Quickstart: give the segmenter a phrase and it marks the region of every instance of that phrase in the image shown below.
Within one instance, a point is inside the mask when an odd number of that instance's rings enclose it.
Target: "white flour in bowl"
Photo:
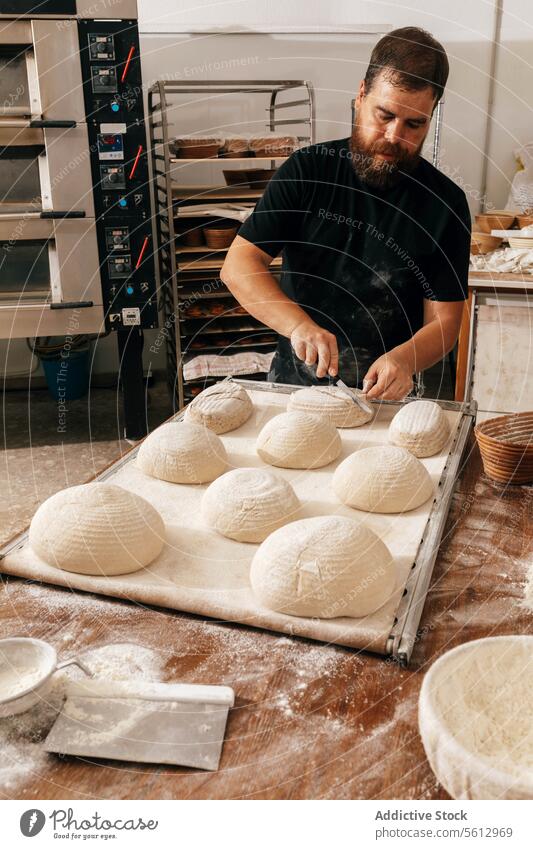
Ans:
[[[0,748],[2,755],[0,762],[0,788],[5,796],[20,797],[26,780],[36,780],[46,777],[47,772],[58,759],[44,751],[42,744],[55,720],[63,702],[66,682],[71,678],[83,676],[73,667],[68,674],[62,671],[55,673],[51,688],[35,707],[23,714],[0,720]],[[135,678],[151,681],[160,680],[161,669],[164,664],[164,657],[145,647],[131,643],[108,644],[79,655],[97,677],[119,680]]]

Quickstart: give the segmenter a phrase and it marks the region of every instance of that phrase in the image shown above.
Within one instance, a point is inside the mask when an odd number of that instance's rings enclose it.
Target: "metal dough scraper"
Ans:
[[[116,681],[101,679],[93,679],[89,681],[71,682],[67,687],[67,697],[62,709],[44,744],[46,751],[63,754],[151,763],[180,765],[215,771],[219,765],[228,713],[234,702],[234,692],[230,687],[187,684],[166,684],[141,681]]]

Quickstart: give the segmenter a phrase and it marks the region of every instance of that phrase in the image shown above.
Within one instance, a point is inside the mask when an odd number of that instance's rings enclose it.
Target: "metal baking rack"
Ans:
[[[218,277],[227,249],[211,249],[206,246],[180,246],[176,241],[176,216],[179,205],[196,206],[207,203],[233,203],[253,208],[264,190],[245,185],[227,186],[223,184],[206,186],[179,185],[177,165],[187,170],[189,165],[211,165],[215,163],[230,168],[237,163],[244,163],[251,167],[274,168],[288,157],[230,157],[177,159],[174,155],[170,130],[172,109],[181,119],[188,104],[183,99],[184,95],[199,95],[207,109],[214,98],[220,101],[227,95],[244,95],[265,98],[267,117],[265,129],[271,132],[286,130],[297,137],[301,147],[312,144],[315,138],[315,103],[313,85],[306,80],[212,80],[208,81],[158,81],[150,89],[148,95],[149,128],[157,238],[157,251],[161,309],[167,342],[167,380],[177,410],[191,399],[192,382],[183,381],[183,356],[189,353],[183,331],[182,305],[186,300],[203,301],[211,297],[234,298]],[[217,353],[233,354],[243,350],[255,350],[258,346],[252,339],[248,346],[235,344],[240,331],[237,327],[237,335],[225,346],[212,345],[212,340],[198,332],[198,338],[206,343],[202,348],[198,344],[190,354]],[[276,257],[271,266],[273,273],[279,272],[282,259]],[[259,345],[260,351],[274,350],[276,342]],[[251,316],[243,315],[243,333],[249,325]],[[216,324],[224,325],[224,316],[220,316]],[[228,336],[222,328],[220,336]],[[201,388],[210,382],[204,379]],[[266,327],[257,322],[258,329]],[[194,98],[196,108],[199,98]]]
[[[417,634],[434,567],[450,507],[457,478],[461,468],[461,461],[475,421],[477,406],[475,401],[459,403],[450,401],[437,401],[443,409],[461,413],[461,415],[425,529],[422,536],[386,645],[385,655],[403,667],[407,666],[418,638]],[[231,378],[247,389],[267,393],[288,394],[302,387],[291,385],[237,378]],[[113,477],[118,470],[135,459],[140,446],[136,446],[92,479],[96,481],[105,481]],[[27,543],[28,535],[28,529],[13,538],[0,549],[0,568],[2,559]],[[169,419],[177,421],[183,418],[185,409],[181,409]],[[397,401],[380,401],[384,405],[398,407]]]

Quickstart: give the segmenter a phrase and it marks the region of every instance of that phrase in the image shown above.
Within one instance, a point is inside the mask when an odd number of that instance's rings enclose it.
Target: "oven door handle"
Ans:
[[[94,306],[94,301],[72,301],[70,302],[61,302],[55,303],[53,302],[49,304],[51,310],[70,309],[90,308]]]
[[[69,129],[77,127],[77,121],[68,119],[64,120],[30,119],[20,118],[3,114],[0,110],[0,128],[27,129]]]
[[[43,219],[78,219],[86,217],[86,212],[83,210],[72,210],[68,211],[56,210],[45,210],[40,213],[40,217]]]
[[[28,128],[43,129],[52,129],[75,128],[78,123],[74,120],[58,120],[36,119],[31,119],[28,124]]]
[[[43,220],[47,221],[71,219],[83,219],[87,216],[84,210],[71,210],[67,211],[57,210],[33,211],[27,209],[20,212],[14,212],[0,213],[0,222],[34,220]]]

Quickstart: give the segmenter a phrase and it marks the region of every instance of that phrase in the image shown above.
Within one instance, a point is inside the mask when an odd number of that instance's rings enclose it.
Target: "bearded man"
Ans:
[[[422,29],[410,27],[393,31],[377,43],[356,99],[356,117],[351,138],[319,143],[293,153],[276,172],[251,216],[243,224],[229,251],[220,277],[247,311],[280,334],[269,380],[306,386],[339,376],[349,385],[361,387],[372,398],[400,400],[413,388],[413,375],[439,361],[456,343],[467,288],[470,236],[470,216],[464,192],[420,155],[435,107],[442,96],[448,75],[448,61],[442,45]],[[269,272],[270,262],[283,251],[281,283]]]

